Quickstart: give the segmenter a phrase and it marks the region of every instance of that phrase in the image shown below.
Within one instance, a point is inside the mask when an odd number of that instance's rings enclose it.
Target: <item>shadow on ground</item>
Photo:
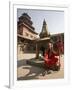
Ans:
[[[21,59],[23,60],[18,60],[17,63],[17,68],[22,66],[26,65],[26,61],[29,59]]]
[[[9,89],[11,87],[9,85],[5,85],[5,87]]]
[[[24,75],[21,76],[22,76],[17,78],[17,80],[31,80],[31,79],[38,79],[38,77],[37,76],[45,76],[46,74],[51,74],[51,72],[50,72],[51,71],[43,67],[43,62],[41,63],[41,61],[39,61],[39,63],[37,63],[35,62],[33,63],[33,62],[31,62],[33,65],[30,64],[27,64],[27,61],[34,60],[35,58],[32,58],[32,59],[23,59],[23,60],[19,60],[19,61],[17,61],[17,66],[19,68],[20,67],[22,68]],[[25,74],[25,70],[30,71],[27,74]],[[37,66],[36,64],[38,64]],[[35,63],[35,64],[34,63]]]
[[[29,71],[29,73],[24,76],[17,78],[17,80],[27,80],[34,79],[38,79],[37,75],[38,76],[44,76],[46,72],[46,70],[42,68],[36,67],[31,66],[31,67],[24,66],[23,69],[28,69]],[[48,71],[47,75],[48,74],[50,74],[52,73]]]

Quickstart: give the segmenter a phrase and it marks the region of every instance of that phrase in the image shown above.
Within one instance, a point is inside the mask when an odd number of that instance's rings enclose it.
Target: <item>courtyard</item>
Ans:
[[[48,74],[47,71],[43,77],[43,73],[45,72],[45,69],[41,67],[33,66],[35,65],[30,65],[26,63],[28,61],[26,60],[31,60],[31,58],[35,58],[36,53],[35,55],[35,53],[27,53],[25,54],[21,54],[18,56],[17,65],[17,80],[34,80],[38,79],[36,80],[42,79],[40,80],[45,79],[43,80],[48,79],[63,79],[64,77],[64,56],[62,56],[64,55],[60,56],[60,60],[61,66],[59,71],[54,71],[50,70]]]

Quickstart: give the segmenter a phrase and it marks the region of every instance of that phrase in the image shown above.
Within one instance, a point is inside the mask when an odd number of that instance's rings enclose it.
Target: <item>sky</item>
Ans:
[[[64,12],[62,11],[60,11],[56,10],[58,11],[50,10],[39,10],[25,9],[17,9],[17,21],[19,17],[24,13],[26,13],[30,16],[33,23],[33,25],[35,29],[36,32],[40,33],[41,32],[44,19],[45,19],[46,23],[47,23],[48,31],[49,32],[52,34],[53,33],[60,33],[64,32]]]

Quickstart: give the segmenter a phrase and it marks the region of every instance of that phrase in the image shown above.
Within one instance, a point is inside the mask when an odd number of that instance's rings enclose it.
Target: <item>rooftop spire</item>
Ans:
[[[43,25],[46,25],[46,22],[44,18]]]
[[[40,38],[48,37],[48,30],[47,25],[45,19],[44,19],[43,23],[42,30],[40,34]]]

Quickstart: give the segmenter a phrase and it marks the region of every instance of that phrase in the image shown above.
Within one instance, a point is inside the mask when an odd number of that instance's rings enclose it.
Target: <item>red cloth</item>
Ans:
[[[51,65],[55,65],[58,60],[59,59],[54,56],[58,56],[59,55],[52,52],[50,56],[49,56],[48,52],[45,52],[44,58],[45,62],[46,65],[51,66]]]
[[[62,42],[58,42],[57,45],[61,53],[62,52],[63,54],[64,50],[64,46]]]

